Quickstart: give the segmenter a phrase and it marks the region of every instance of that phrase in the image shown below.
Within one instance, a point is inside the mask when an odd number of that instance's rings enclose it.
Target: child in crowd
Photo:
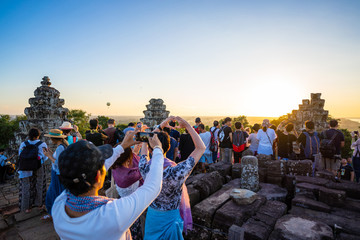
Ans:
[[[342,179],[343,180],[354,181],[354,171],[350,164],[349,166],[347,159],[346,158],[342,158],[341,161],[341,165],[338,171],[338,178]]]

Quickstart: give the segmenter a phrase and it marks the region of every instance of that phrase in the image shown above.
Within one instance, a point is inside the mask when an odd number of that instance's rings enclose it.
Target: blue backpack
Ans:
[[[306,136],[306,145],[304,149],[305,158],[311,159],[314,155],[319,153],[320,144],[320,140],[318,136],[318,134],[316,131],[311,137],[309,133],[305,132],[304,131],[304,135]]]

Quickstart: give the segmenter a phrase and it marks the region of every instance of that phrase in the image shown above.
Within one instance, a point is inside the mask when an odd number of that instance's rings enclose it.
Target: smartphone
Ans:
[[[139,132],[137,133],[136,134],[136,141],[144,142],[148,142],[148,138],[153,136],[155,134],[152,132]]]

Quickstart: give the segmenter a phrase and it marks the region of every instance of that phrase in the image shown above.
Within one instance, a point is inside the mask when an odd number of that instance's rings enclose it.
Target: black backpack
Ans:
[[[215,126],[213,131],[210,131],[211,135],[210,144],[210,151],[213,152],[217,152],[218,150],[218,144],[215,137],[215,133],[217,129]]]
[[[336,153],[336,148],[334,142],[334,140],[338,134],[338,130],[329,140],[327,137],[326,131],[322,134],[324,134],[325,139],[321,140],[320,145],[320,151],[323,157],[328,158],[333,158]]]
[[[18,170],[23,171],[35,171],[41,167],[41,161],[38,156],[38,151],[39,153],[38,147],[44,142],[39,141],[39,142],[35,144],[31,144],[27,141],[25,142],[25,146],[24,148],[20,154],[18,164]]]

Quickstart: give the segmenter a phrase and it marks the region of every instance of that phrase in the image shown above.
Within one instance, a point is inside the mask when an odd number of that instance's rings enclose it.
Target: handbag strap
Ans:
[[[271,140],[270,139],[269,135],[268,134],[266,130],[265,132],[271,145],[273,144]]]
[[[332,144],[335,139],[338,133],[337,129],[335,133],[331,138],[330,141]],[[327,133],[326,136],[327,138]]]

